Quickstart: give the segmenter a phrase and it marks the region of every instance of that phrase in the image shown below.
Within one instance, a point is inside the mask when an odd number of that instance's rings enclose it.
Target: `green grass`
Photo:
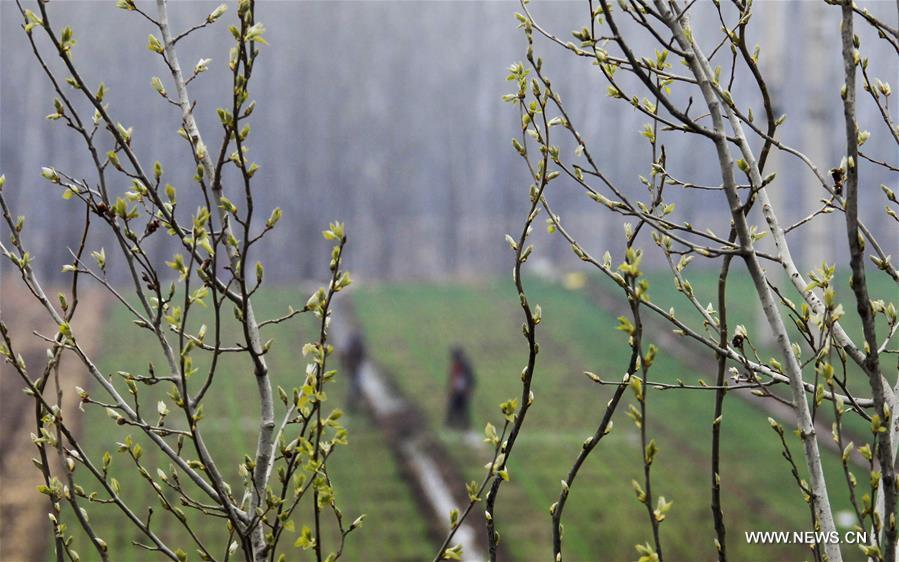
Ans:
[[[526,346],[520,330],[520,309],[508,282],[473,286],[412,284],[373,286],[355,293],[354,302],[375,359],[395,377],[406,397],[414,397],[456,462],[470,480],[481,477],[491,451],[466,445],[458,435],[443,429],[448,346],[459,343],[471,354],[479,378],[472,410],[478,430],[488,421],[500,426],[499,402],[519,394],[519,374],[526,358]],[[503,544],[517,560],[551,559],[549,505],[558,498],[560,484],[585,439],[597,424],[612,390],[590,383],[582,373],[587,368],[609,379],[621,377],[627,365],[628,347],[621,332],[614,331],[615,321],[580,294],[529,279],[529,299],[543,307],[544,319],[537,336],[542,348],[533,387],[536,399],[510,463],[512,481],[503,487],[495,513]],[[742,537],[745,530],[809,528],[809,513],[780,453],[779,442],[762,414],[741,400],[731,399],[727,404],[723,428],[722,474],[730,553],[739,560],[793,560],[809,558],[807,551],[799,546],[749,546]],[[653,492],[675,502],[662,528],[663,547],[670,559],[703,560],[714,558],[714,537],[709,508],[709,459],[713,393],[650,391],[648,428],[661,450],[653,467]],[[621,407],[615,418],[615,430],[594,452],[576,481],[564,518],[567,560],[587,562],[634,560],[634,544],[652,540],[645,510],[636,500],[629,482],[641,478],[641,453],[637,431]],[[663,353],[651,372],[656,380],[692,379],[697,376]],[[839,485],[833,487],[831,501],[840,510],[848,503]],[[825,464],[830,477],[841,478],[836,459],[828,454]],[[793,453],[802,462],[797,440],[790,438]]]
[[[508,281],[475,285],[396,284],[363,287],[352,297],[374,358],[395,377],[403,394],[419,403],[429,429],[435,432],[467,479],[481,479],[490,450],[472,446],[457,433],[443,428],[449,345],[462,344],[472,357],[479,378],[472,411],[476,430],[489,421],[500,427],[499,403],[520,393],[519,374],[526,358],[526,344],[520,333],[521,313]],[[543,307],[544,321],[538,332],[541,349],[534,385],[536,400],[510,462],[512,481],[503,486],[495,512],[503,542],[517,562],[551,559],[549,505],[557,499],[560,484],[586,436],[592,433],[612,390],[591,383],[581,372],[591,370],[610,380],[623,374],[629,350],[621,332],[614,331],[615,319],[597,308],[585,295],[529,278],[528,297]],[[740,560],[798,560],[811,558],[801,546],[747,546],[743,531],[808,529],[808,513],[764,415],[740,399],[728,398],[723,424],[722,474],[730,556]],[[356,562],[430,560],[436,546],[427,534],[427,524],[380,432],[361,414],[345,421],[350,433],[350,446],[337,450],[329,469],[346,522],[366,512],[366,525],[350,537],[343,559]],[[712,560],[714,533],[709,510],[709,462],[713,393],[650,390],[648,429],[661,448],[653,468],[653,492],[675,502],[662,528],[663,546],[670,560]],[[641,478],[641,454],[637,431],[623,412],[632,398],[629,392],[615,419],[615,429],[593,453],[575,483],[564,518],[566,559],[573,562],[613,562],[636,559],[633,545],[651,540],[645,509],[635,499],[629,482]],[[228,479],[237,487],[237,463],[255,447],[256,388],[247,362],[228,355],[206,405],[206,442]],[[114,452],[118,441],[140,432],[111,424],[102,408],[87,408],[82,432],[95,462],[105,450],[113,451],[112,471],[130,504],[156,506],[154,529],[169,542],[198,558],[187,536],[161,510],[147,483],[138,477],[126,456]],[[107,375],[123,369],[145,374],[147,362],[164,365],[150,340],[132,325],[126,311],[114,306],[104,330],[99,366]],[[276,341],[268,357],[275,382],[289,389],[299,383],[305,363],[299,355],[302,343],[315,337],[312,317],[273,327],[266,333]],[[130,545],[141,538],[114,508],[88,505],[92,522],[120,562],[158,559]],[[269,290],[255,298],[260,317],[277,315],[303,298],[293,290]],[[709,378],[708,373],[691,372],[663,352],[650,374],[654,380]],[[652,277],[651,295],[657,302],[676,305],[681,317],[688,314],[665,276]],[[201,535],[221,553],[226,532],[220,520],[195,518]],[[715,274],[691,274],[690,279],[703,301],[714,300]],[[731,320],[752,326],[752,300],[735,298]],[[340,375],[329,389],[329,407],[341,407],[345,390]],[[166,391],[161,385],[142,392],[142,407],[151,410]],[[146,445],[142,461],[151,472],[169,464]],[[730,286],[736,297],[751,289],[745,276],[734,274]],[[831,500],[839,510],[848,506],[842,485],[831,486]],[[834,456],[827,454],[824,467],[834,482],[842,482]],[[292,535],[284,540],[290,560],[310,560],[309,555],[290,548]],[[297,528],[311,523],[309,505],[295,516]],[[82,539],[76,546],[85,561],[97,558]],[[851,305],[845,305],[847,330],[856,338]],[[889,296],[889,285],[872,285],[874,295]],[[792,452],[802,466],[799,442],[790,437]],[[231,320],[226,343],[239,339]],[[847,546],[845,559],[852,560],[856,552]],[[100,389],[90,389],[95,398],[103,399]],[[333,526],[325,534],[333,540]]]
[[[760,311],[759,302],[752,280],[741,263],[734,263],[727,285],[728,323],[731,333],[737,324],[744,324],[760,353],[761,360],[766,361],[772,357],[781,358],[772,341],[761,336],[770,331]],[[701,316],[682,294],[676,290],[670,273],[662,271],[648,273],[651,300],[664,309],[674,307],[677,317],[691,327],[717,340],[717,334],[712,330],[705,333]],[[835,275],[834,280],[838,303],[842,304],[845,314],[840,321],[845,331],[860,348],[864,341],[860,320],[856,311],[854,294],[849,286],[849,273],[843,270]],[[718,309],[717,289],[718,275],[717,270],[688,268],[683,274],[691,284],[698,301],[704,305],[711,304]],[[899,293],[894,282],[885,274],[869,269],[867,279],[871,298],[899,304]],[[857,365],[848,359],[846,374],[847,386],[858,396],[871,397],[871,391],[867,377]],[[859,416],[849,415],[844,418],[844,426],[856,435],[869,436],[869,424]],[[799,342],[798,332],[788,315],[788,308],[781,306],[792,341]],[[790,285],[783,293],[798,307],[802,302],[802,296]],[[887,333],[887,322],[881,314],[877,319],[877,332],[882,341]],[[604,276],[593,279],[612,290],[620,290]],[[820,413],[830,423],[834,420],[831,408],[825,408]],[[776,390],[781,396],[789,397],[789,390],[783,384]],[[815,370],[808,366],[805,371],[806,380],[813,380]],[[838,359],[835,354],[832,360],[839,376],[843,375]],[[803,360],[807,360],[811,353],[807,345],[802,344]]]
[[[365,414],[342,419],[349,431],[349,447],[338,448],[328,465],[346,526],[361,513],[367,514],[364,526],[349,536],[342,560],[365,562],[372,560],[419,561],[430,554],[426,525],[380,431],[372,427]],[[256,385],[248,360],[226,353],[206,402],[202,427],[209,450],[236,491],[241,488],[237,468],[244,455],[255,452],[257,402]],[[130,434],[145,445],[141,461],[154,476],[156,467],[168,470],[169,463],[140,437],[140,430],[114,425],[101,408],[88,407],[84,416],[83,439],[96,463],[107,449],[114,455],[110,474],[119,480],[124,498],[134,506],[155,506],[154,529],[173,549],[179,547],[190,553],[190,560],[200,560],[193,544],[171,515],[164,514],[146,481],[140,478],[126,455],[115,453],[117,443]],[[123,370],[146,374],[147,364],[152,361],[161,375],[164,364],[151,341],[133,326],[126,310],[113,306],[103,334],[103,348],[98,365],[107,374]],[[267,328],[263,336],[276,338],[268,357],[274,383],[289,389],[302,383],[305,364],[300,352],[303,342],[313,340],[318,331],[311,316]],[[98,534],[108,542],[115,561],[141,562],[163,558],[131,546],[131,540],[147,542],[114,507],[87,506]],[[298,305],[304,297],[294,290],[267,290],[253,298],[259,319],[283,314],[289,304]],[[214,554],[221,559],[228,541],[223,520],[197,516],[187,510],[195,528]],[[144,411],[155,411],[157,399],[165,399],[174,410],[163,384],[141,390],[141,405]],[[340,376],[327,388],[330,398],[325,410],[343,406],[344,386]],[[281,543],[290,560],[311,560],[311,553],[292,548],[296,534],[286,533]],[[294,517],[296,529],[311,524],[311,505],[301,505]],[[336,548],[333,517],[326,515],[326,548]],[[235,321],[226,322],[224,344],[240,340]],[[84,561],[97,559],[95,551],[81,539],[76,546]],[[94,398],[103,400],[102,390],[95,386],[90,389]],[[185,448],[187,458],[197,458],[190,445]],[[112,377],[122,392],[126,390],[119,377]],[[210,323],[208,313],[197,312],[204,322]],[[276,403],[277,420],[285,408]],[[136,507],[135,511],[145,517],[145,507]],[[195,376],[197,385],[204,372],[202,363],[200,374]],[[193,496],[202,499],[201,491]]]
[[[745,324],[751,335],[762,329],[758,307],[758,300],[752,280],[741,263],[734,262],[728,281],[728,323],[734,325],[738,323]],[[693,327],[701,327],[701,320],[697,321],[698,314],[674,286],[671,274],[667,270],[647,273],[647,277],[651,283],[651,295],[654,301],[665,307],[675,306],[679,317]],[[843,304],[845,315],[841,320],[842,326],[854,341],[859,344],[863,341],[860,321],[856,312],[854,294],[849,286],[849,271],[838,271],[834,277],[837,302]],[[717,292],[718,270],[686,268],[684,277],[690,282],[699,301],[705,305],[711,302],[717,310]],[[867,274],[868,287],[871,298],[896,302],[899,295],[894,281],[881,272],[873,271],[869,266]],[[791,285],[783,294],[798,306],[803,302],[798,292]],[[886,321],[879,315],[878,320],[878,332],[885,334]],[[806,274],[806,280],[810,282],[810,277]]]

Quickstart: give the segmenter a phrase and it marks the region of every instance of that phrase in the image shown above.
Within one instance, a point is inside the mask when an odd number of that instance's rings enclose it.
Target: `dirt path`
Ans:
[[[37,454],[29,435],[34,431],[34,403],[22,392],[23,384],[17,373],[3,363],[0,367],[0,454],[0,559],[4,562],[34,562],[44,559],[51,534],[47,517],[46,499],[35,490],[42,482],[40,474],[29,460]],[[56,328],[18,279],[6,278],[0,282],[0,315],[9,327],[12,341],[25,360],[31,375],[36,376],[46,363],[46,344],[31,332],[54,333]],[[96,292],[82,293],[78,316],[73,328],[89,353],[94,354],[99,348],[99,338],[104,310],[102,295]],[[88,373],[71,357],[64,357],[61,363],[60,374],[65,397],[63,408],[64,416],[73,421],[77,432],[77,414],[74,386],[87,386]]]
[[[445,537],[450,511],[455,507],[462,509],[469,502],[463,485],[465,481],[460,471],[451,463],[449,454],[427,429],[427,423],[422,413],[398,390],[391,377],[370,360],[366,360],[361,368],[360,383],[364,400],[368,405],[375,423],[384,433],[400,465],[408,476],[407,484],[412,487],[414,496],[418,498],[436,540],[442,541]],[[463,562],[482,561],[486,550],[479,524],[484,519],[476,509],[458,530],[451,544],[461,544],[463,548]],[[330,328],[335,347],[339,349],[358,325],[351,305],[344,299],[339,305]]]

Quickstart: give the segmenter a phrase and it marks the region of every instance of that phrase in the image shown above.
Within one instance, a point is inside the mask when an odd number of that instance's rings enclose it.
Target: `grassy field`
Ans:
[[[343,509],[346,525],[363,512],[367,515],[364,526],[349,537],[343,559],[350,561],[392,560],[403,561],[421,560],[431,554],[426,525],[381,434],[361,416],[343,419],[350,433],[350,447],[338,449],[329,464],[339,506]],[[237,467],[244,454],[252,454],[255,449],[255,416],[257,405],[255,382],[246,361],[236,361],[231,354],[220,368],[217,380],[206,402],[204,425],[207,445],[227,478],[239,489]],[[139,431],[111,424],[102,408],[88,407],[85,416],[84,435],[93,459],[98,460],[107,449],[113,456],[111,475],[119,480],[123,496],[135,505],[155,506],[154,529],[174,547],[179,547],[190,553],[190,560],[199,560],[194,545],[172,518],[163,516],[159,503],[145,481],[138,476],[128,456],[115,453],[117,443],[130,434],[139,439]],[[125,370],[144,374],[150,360],[160,369],[163,364],[150,341],[131,325],[127,312],[120,307],[111,307],[111,314],[106,325],[99,365],[105,374]],[[274,382],[288,388],[300,384],[305,363],[299,354],[302,343],[311,339],[316,332],[311,317],[270,327],[266,336],[275,338],[275,344],[268,356]],[[140,550],[130,544],[134,540],[146,541],[125,522],[118,510],[104,506],[90,506],[91,520],[120,562],[142,562],[161,558]],[[290,303],[297,307],[306,299],[296,291],[271,290],[259,294],[255,301],[259,318],[282,314]],[[223,521],[204,517],[198,525],[201,539],[215,546],[214,554],[223,557],[227,534]],[[157,466],[167,470],[169,463],[151,447],[145,445],[141,460],[152,474]],[[154,410],[157,400],[166,399],[164,384],[142,391],[142,407]],[[288,532],[282,542],[290,560],[311,560],[311,553],[292,548],[295,537]],[[338,382],[329,386],[329,409],[343,406],[344,388],[338,376]],[[311,524],[311,507],[305,506],[295,517],[296,528]],[[76,546],[84,561],[96,559],[95,553],[82,541]],[[225,342],[239,341],[232,321]],[[327,546],[336,547],[332,530]],[[283,413],[283,406],[278,402],[277,410]],[[195,452],[188,450],[187,455],[191,459]],[[98,389],[95,397],[102,400]]]
[[[728,280],[729,324],[743,323],[752,334],[761,330],[762,326],[758,312],[758,301],[752,280],[742,264],[735,262]],[[666,307],[675,306],[679,317],[693,327],[701,327],[702,323],[698,318],[698,314],[681,294],[676,291],[670,273],[666,271],[648,272],[647,277],[651,283],[651,295],[654,301]],[[849,271],[838,271],[834,277],[837,302],[843,304],[845,315],[840,321],[844,328],[856,343],[862,343],[862,332],[860,322],[855,309],[855,297],[849,285]],[[688,268],[684,273],[685,278],[690,282],[699,301],[705,305],[711,302],[717,309],[718,270]],[[869,267],[867,273],[868,288],[871,298],[895,302],[899,296],[895,282],[885,274]],[[791,285],[783,294],[798,306],[803,302],[798,292]],[[878,316],[878,332],[885,334],[886,323],[883,316]],[[603,282],[613,285],[603,274]]]
[[[469,479],[481,477],[489,450],[470,446],[457,434],[443,429],[448,346],[460,343],[470,352],[479,377],[473,408],[474,426],[479,430],[488,421],[500,426],[499,402],[519,394],[519,374],[527,353],[520,329],[520,311],[508,281],[474,286],[407,284],[369,287],[354,294],[356,310],[376,360],[392,374],[406,396],[414,398]],[[581,372],[588,369],[610,379],[620,377],[626,367],[628,347],[614,319],[596,308],[581,292],[570,292],[533,278],[527,282],[530,301],[542,305],[544,321],[537,336],[542,347],[534,385],[536,399],[511,462],[511,483],[504,487],[495,513],[504,544],[518,560],[551,559],[549,505],[557,499],[560,484],[586,436],[592,432],[612,391],[589,382]],[[729,551],[738,560],[799,560],[811,558],[804,547],[749,546],[743,538],[744,531],[768,529],[808,529],[810,517],[765,416],[741,400],[728,400],[723,427],[723,480]],[[713,560],[714,537],[709,508],[709,458],[713,401],[711,393],[650,391],[648,429],[661,448],[654,465],[654,493],[675,502],[661,530],[666,555],[677,560]],[[566,560],[585,562],[613,562],[636,559],[634,545],[652,539],[644,508],[636,500],[629,481],[641,478],[641,453],[637,431],[621,407],[615,418],[615,429],[593,454],[575,484],[565,515]],[[698,376],[663,354],[653,369],[654,380],[694,379]],[[847,508],[846,496],[836,485],[831,500],[838,509]],[[827,456],[826,471],[839,478],[837,459]],[[802,456],[796,440],[791,440],[794,456]]]
[[[742,264],[734,263],[734,269],[728,279],[728,323],[732,334],[736,324],[744,324],[760,351],[761,360],[779,356],[771,341],[759,336],[770,331],[760,311],[753,283]],[[655,272],[647,275],[651,282],[650,294],[653,301],[666,309],[674,306],[678,318],[697,330],[703,330],[703,322],[698,312],[674,286],[670,274],[663,272]],[[837,300],[843,306],[845,314],[840,321],[845,331],[860,348],[864,341],[860,320],[856,312],[854,295],[849,285],[849,272],[843,271],[836,274],[834,278]],[[697,299],[704,305],[711,303],[717,310],[717,271],[707,270],[687,270],[684,275],[690,281]],[[870,297],[899,304],[899,292],[894,281],[881,272],[873,271],[869,269],[867,278]],[[847,386],[860,396],[870,397],[871,392],[867,377],[850,359],[847,363]],[[845,416],[844,425],[856,435],[869,436],[869,423],[857,416]],[[800,341],[798,331],[788,317],[788,309],[782,305],[782,311],[793,341]],[[798,306],[802,301],[801,295],[790,286],[783,294]],[[885,337],[888,325],[883,315],[878,315],[877,320],[877,332],[881,338]],[[603,275],[593,279],[612,289],[615,285]],[[830,424],[833,420],[833,414],[830,408],[825,408],[820,413]],[[782,384],[777,390],[783,396],[789,396],[789,390]],[[803,344],[804,359],[810,358],[810,350]],[[837,356],[833,356],[834,366],[841,374]],[[812,367],[805,371],[813,375]],[[895,376],[887,376],[888,380],[895,380]]]
[[[468,479],[480,479],[490,451],[443,427],[449,345],[460,344],[471,354],[479,379],[473,407],[474,428],[479,431],[488,420],[500,426],[499,402],[519,394],[519,375],[527,351],[520,331],[521,313],[508,281],[472,285],[397,284],[362,287],[351,296],[373,357],[395,379],[404,395],[415,401],[456,464]],[[512,481],[504,486],[495,513],[505,547],[517,562],[551,559],[549,505],[557,499],[561,480],[600,417],[612,390],[593,384],[581,373],[589,369],[608,379],[620,377],[626,366],[628,347],[612,316],[599,310],[584,291],[569,291],[536,279],[527,280],[529,298],[542,306],[544,319],[537,336],[542,347],[533,389],[537,398],[510,464]],[[744,530],[806,530],[810,517],[764,415],[742,400],[729,398],[723,423],[723,480],[729,551],[735,560],[809,560],[809,552],[798,546],[750,546],[743,539]],[[337,452],[329,468],[346,521],[366,512],[366,525],[350,537],[343,559],[356,562],[431,560],[436,546],[427,533],[427,523],[381,433],[362,415],[344,418],[350,432],[350,446]],[[666,556],[675,560],[711,560],[714,556],[709,467],[713,393],[650,390],[648,429],[661,448],[653,468],[653,492],[675,502],[661,529]],[[615,429],[594,452],[575,483],[565,516],[566,559],[575,562],[614,562],[636,559],[635,544],[652,540],[644,507],[637,502],[629,482],[641,478],[641,452],[636,429],[624,413],[630,392],[615,418]],[[248,364],[228,358],[206,404],[206,442],[228,478],[238,483],[237,463],[254,448],[256,391]],[[115,453],[116,443],[139,432],[111,424],[101,408],[87,408],[83,428],[94,459],[112,451],[112,472],[130,502],[157,506],[154,529],[198,559],[190,540],[161,510],[147,483],[136,474],[127,456]],[[107,375],[123,369],[145,374],[148,362],[163,365],[153,346],[119,307],[111,307],[98,364]],[[266,337],[276,338],[269,359],[275,382],[289,389],[298,383],[303,364],[298,350],[316,331],[310,317],[271,327]],[[141,538],[109,507],[91,506],[91,520],[122,562],[138,562],[154,559],[129,544]],[[260,317],[273,316],[304,299],[294,290],[268,290],[255,298]],[[663,353],[652,372],[654,380],[709,378],[709,373],[692,372]],[[207,518],[201,524],[200,537],[218,546],[224,544],[225,530],[223,523]],[[658,302],[677,302],[669,281],[661,275],[650,291]],[[714,275],[697,275],[690,279],[706,300],[714,298]],[[751,300],[735,301],[733,320],[751,325]],[[143,393],[142,407],[153,408],[167,391],[160,385]],[[152,472],[169,464],[146,446],[142,462]],[[330,408],[343,405],[344,388],[340,376],[329,391]],[[848,508],[844,491],[837,485],[830,492],[837,509]],[[309,555],[289,547],[294,538],[286,538],[290,560],[310,560]],[[839,477],[837,459],[828,454],[825,465],[829,475]],[[97,558],[83,540],[77,548],[85,561]],[[745,278],[735,274],[731,290],[746,291]],[[308,523],[309,507],[297,514],[296,528]],[[802,462],[798,440],[791,439],[792,453]],[[850,550],[846,560],[862,559]],[[225,342],[238,340],[233,330]]]

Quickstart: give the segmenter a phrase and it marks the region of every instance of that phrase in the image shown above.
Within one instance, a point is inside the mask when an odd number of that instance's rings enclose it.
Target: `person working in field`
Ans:
[[[470,427],[470,404],[475,385],[475,376],[470,361],[461,347],[455,346],[450,351],[450,365],[448,387],[448,403],[445,424],[449,427],[467,431]]]
[[[364,342],[359,332],[354,332],[350,337],[341,357],[343,365],[347,372],[348,386],[346,400],[348,411],[352,413],[357,412],[362,398],[361,394],[361,369],[366,357],[366,351]]]

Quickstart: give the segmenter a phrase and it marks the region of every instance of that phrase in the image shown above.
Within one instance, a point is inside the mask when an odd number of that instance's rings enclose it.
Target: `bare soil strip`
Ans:
[[[413,489],[413,496],[420,500],[420,507],[430,522],[431,533],[436,541],[442,541],[446,536],[450,510],[455,507],[461,509],[468,504],[462,473],[452,462],[452,458],[439,441],[428,431],[426,418],[400,391],[389,375],[370,360],[366,360],[360,372],[362,394],[376,425],[382,430],[405,475],[405,482]],[[475,509],[457,532],[452,543],[463,545],[463,562],[483,561],[487,542],[479,530],[483,528],[483,515]],[[337,350],[353,331],[358,329],[358,324],[351,307],[345,300],[339,307],[331,326],[331,331]],[[508,562],[508,555],[502,558]]]
[[[45,559],[51,535],[46,498],[35,490],[42,481],[40,474],[30,460],[37,452],[29,437],[34,430],[34,402],[22,392],[23,384],[18,374],[4,363],[0,367],[0,559],[4,562],[34,562]],[[9,327],[12,341],[25,360],[31,376],[36,377],[46,365],[46,343],[34,335],[33,331],[52,335],[57,329],[19,280],[10,276],[0,280],[0,316]],[[77,319],[72,327],[76,335],[91,355],[99,349],[103,317],[105,310],[101,293],[89,291],[81,294]],[[87,387],[88,373],[73,357],[63,357],[60,368],[60,379],[64,394],[63,415],[71,422],[78,420],[75,386]]]

